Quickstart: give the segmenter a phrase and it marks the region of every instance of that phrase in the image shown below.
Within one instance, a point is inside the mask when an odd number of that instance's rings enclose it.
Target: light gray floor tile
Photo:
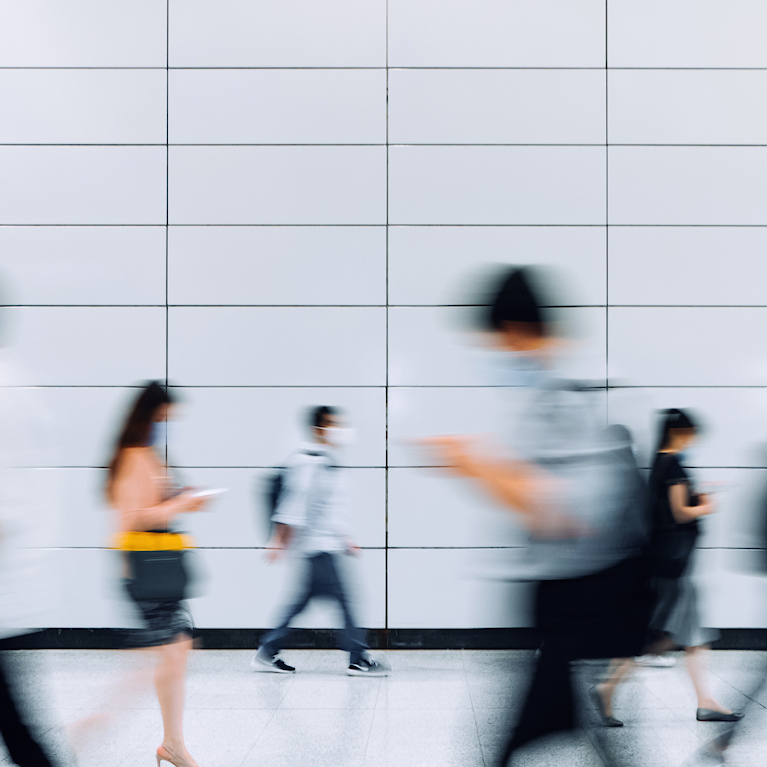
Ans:
[[[375,708],[383,678],[336,677],[322,674],[306,674],[297,677],[280,704],[281,709],[371,709]]]
[[[430,670],[414,671],[391,675],[382,679],[376,707],[380,709],[472,709],[472,701],[467,682],[462,673]]]

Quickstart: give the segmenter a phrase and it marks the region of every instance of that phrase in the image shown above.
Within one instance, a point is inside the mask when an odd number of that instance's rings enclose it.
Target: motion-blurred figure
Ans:
[[[49,553],[55,531],[58,501],[48,479],[50,473],[39,469],[47,464],[48,443],[45,420],[34,398],[33,390],[19,386],[14,364],[8,357],[8,349],[0,349],[0,637],[6,638],[19,635],[43,626],[43,613],[53,598]],[[0,731],[13,762],[21,767],[50,767],[51,763],[29,728],[21,709],[20,692],[28,699],[32,693],[23,679],[16,676],[4,653],[0,651]]]
[[[337,464],[336,453],[351,441],[353,434],[336,408],[320,406],[311,410],[309,420],[312,441],[303,444],[290,460],[283,479],[284,485],[278,500],[274,517],[275,531],[268,546],[270,559],[275,560],[285,548],[290,547],[304,559],[304,573],[297,597],[284,613],[277,627],[263,636],[258,650],[251,663],[253,670],[281,673],[293,673],[296,669],[283,661],[278,655],[288,634],[291,621],[303,611],[312,599],[320,596],[336,600],[343,614],[344,627],[341,637],[341,648],[349,653],[348,675],[362,676],[385,675],[385,666],[370,658],[363,631],[356,626],[338,558],[341,553],[357,553],[358,549],[349,539],[344,522],[346,507],[344,475]]]
[[[154,673],[154,683],[162,714],[164,732],[163,741],[157,750],[157,764],[163,760],[177,767],[198,767],[184,744],[183,717],[187,660],[192,646],[193,624],[184,600],[187,575],[181,555],[188,543],[186,537],[173,532],[173,523],[178,514],[202,510],[206,502],[190,490],[180,491],[169,472],[166,457],[169,423],[172,419],[174,400],[165,386],[157,382],[150,382],[141,390],[130,411],[117,441],[109,469],[106,493],[108,502],[116,512],[119,546],[122,550],[124,585],[140,616],[144,627],[133,632],[133,642],[137,648],[157,648],[157,663]]]
[[[595,393],[572,381],[559,379],[555,373],[562,347],[527,269],[510,269],[496,281],[481,322],[490,342],[505,361],[508,384],[527,387],[530,399],[516,426],[515,455],[483,452],[466,438],[446,437],[429,440],[453,471],[474,481],[517,516],[530,532],[526,559],[519,569],[519,578],[537,582],[534,609],[535,623],[542,641],[534,674],[521,714],[499,762],[505,765],[514,752],[537,738],[576,727],[576,704],[570,665],[573,660],[635,656],[642,650],[650,608],[646,571],[641,553],[645,535],[641,479],[632,461],[624,460],[630,446],[620,434],[605,429]]]

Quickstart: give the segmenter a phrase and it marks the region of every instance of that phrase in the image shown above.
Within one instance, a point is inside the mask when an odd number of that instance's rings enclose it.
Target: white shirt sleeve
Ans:
[[[273,518],[274,523],[287,525],[293,527],[305,527],[307,523],[311,486],[318,466],[303,456],[299,456],[288,467],[285,473],[283,492]]]

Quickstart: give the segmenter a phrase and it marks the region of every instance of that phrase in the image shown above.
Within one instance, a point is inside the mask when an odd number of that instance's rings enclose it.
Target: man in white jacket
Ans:
[[[343,471],[336,465],[335,451],[349,443],[353,431],[345,427],[338,411],[327,405],[311,409],[309,421],[313,441],[304,444],[291,458],[284,475],[284,488],[280,495],[274,517],[275,531],[269,546],[270,559],[274,560],[289,546],[305,559],[305,571],[298,595],[285,612],[278,626],[262,637],[259,649],[251,663],[253,670],[292,674],[296,669],[277,657],[288,634],[291,621],[302,612],[314,597],[326,597],[338,602],[344,618],[344,627],[341,637],[341,648],[350,654],[348,674],[358,676],[384,675],[386,671],[382,665],[369,657],[363,631],[356,626],[338,559],[342,553],[357,553],[358,549],[349,539],[345,526],[346,496]]]

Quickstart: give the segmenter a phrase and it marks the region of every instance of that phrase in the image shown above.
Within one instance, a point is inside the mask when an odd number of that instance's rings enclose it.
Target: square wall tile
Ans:
[[[389,222],[393,224],[605,224],[605,147],[413,146],[395,146],[389,150]]]
[[[397,468],[388,471],[388,542],[390,547],[492,547],[525,545],[528,535],[517,522],[511,511],[496,503],[471,481],[456,477],[441,469]]]
[[[695,466],[707,469],[711,467],[767,467],[767,391],[761,388],[699,387],[663,387],[639,389],[613,389],[608,392],[609,417],[611,422],[624,424],[629,428],[641,450],[641,462],[648,467],[658,443],[660,423],[659,414],[661,410],[672,408],[690,409],[699,419],[703,427],[696,447]],[[627,408],[626,394],[631,394],[631,409]]]
[[[133,307],[25,307],[21,318],[17,353],[27,368],[23,382],[32,386],[123,386],[142,379],[165,378],[166,321],[164,308]]]
[[[417,441],[425,437],[447,434],[505,435],[519,399],[513,390],[498,388],[444,387],[434,388],[428,387],[406,388],[393,387],[389,389],[388,404],[389,466],[431,466],[435,464],[435,460],[430,452],[419,445]]]
[[[229,492],[211,501],[205,512],[182,515],[178,524],[195,537],[198,546],[205,548],[227,548],[264,547],[268,543],[271,531],[266,502],[268,482],[276,470],[231,468],[196,468],[182,471],[184,485],[228,488]],[[345,470],[348,498],[347,522],[350,538],[360,547],[383,547],[385,543],[386,511],[385,469],[355,468]]]
[[[0,267],[3,271],[3,287],[8,303],[66,305],[165,304],[165,265],[166,235],[164,227],[34,226],[0,227]]]
[[[457,386],[500,385],[506,382],[490,375],[500,359],[499,354],[486,348],[484,339],[474,332],[472,322],[477,309],[466,307],[392,307],[388,314],[389,383],[394,386]],[[562,358],[560,373],[569,377],[605,380],[605,310],[600,308],[572,307],[552,311],[556,321],[560,322],[574,340],[571,358]]]
[[[390,69],[389,74],[389,141],[394,144],[588,144],[605,142],[605,72],[594,70]]]
[[[169,133],[171,143],[212,144],[386,144],[386,69],[303,69],[171,70],[169,85]]]
[[[44,0],[5,0],[0,11],[0,67],[166,67],[166,24],[167,8],[165,0],[134,0],[129,3],[105,3],[100,0],[68,0],[66,4],[51,3]]]
[[[605,303],[606,229],[598,227],[523,227],[463,226],[415,227],[393,226],[388,230],[388,277],[389,303],[393,305],[438,305],[473,304],[484,300],[480,286],[486,276],[502,264],[543,266],[558,283],[550,286],[555,297],[563,296],[562,305],[600,305]]]
[[[166,224],[166,147],[2,146],[0,150],[0,165],[3,169],[3,180],[0,186],[0,224]]]
[[[764,348],[763,340],[767,327],[767,308],[716,308],[706,307],[672,308],[662,307],[640,308],[616,307],[609,309],[609,375],[612,382],[626,381],[638,386],[765,386],[767,382],[767,352]]]
[[[384,467],[386,457],[386,398],[384,388],[272,388],[185,388],[176,390],[182,402],[185,419],[178,443],[170,451],[171,459],[176,465],[184,467],[279,467],[309,438],[306,421],[309,408],[320,405],[337,406],[343,410],[357,431],[356,443],[344,450],[340,457],[340,463],[347,466]]]
[[[56,451],[53,459],[47,463],[52,466],[85,468],[105,467],[109,464],[116,439],[130,408],[138,394],[138,389],[117,387],[46,387],[34,391],[49,419],[51,436]],[[86,475],[72,475],[82,477]],[[65,482],[64,493],[67,487]]]
[[[386,383],[386,309],[370,307],[230,307],[200,308],[175,307],[169,310],[168,364],[170,377],[180,384],[196,386],[380,386]]]
[[[389,67],[605,67],[605,4],[596,0],[582,0],[576,3],[565,0],[545,0],[535,3],[482,0],[471,2],[464,0],[388,0],[388,25]]]
[[[767,275],[767,264],[763,255],[767,252],[767,229],[756,227],[611,227],[609,235],[609,299],[611,304],[646,305],[753,305],[767,304],[763,288]]]
[[[107,479],[107,473],[105,469],[82,468],[42,469],[52,475],[61,491],[60,502],[61,509],[56,540],[54,546],[58,548],[104,548],[112,545],[112,537],[117,529],[117,512],[108,506],[104,496],[104,490]]]
[[[610,70],[608,77],[609,128],[610,143],[618,144],[766,144],[767,137],[767,72],[739,70]]]
[[[199,550],[199,569],[202,577],[199,584],[200,598],[192,600],[191,606],[196,626],[200,628],[269,628],[276,624],[289,601],[293,599],[303,575],[304,561],[289,556],[271,565],[266,562],[261,549]],[[383,551],[369,550],[363,552],[357,561],[343,556],[339,561],[351,595],[351,602],[360,626],[368,628],[383,628],[385,617],[385,571]],[[292,625],[298,628],[337,628],[343,625],[339,609],[327,600],[315,601]]]
[[[504,560],[512,561],[519,553],[512,550],[489,551],[466,549],[401,549],[388,551],[388,624],[390,628],[469,628],[522,627],[531,625],[531,584],[502,581]]]
[[[164,144],[166,140],[166,71],[158,69],[125,70],[111,69],[0,69],[0,95],[4,108],[0,121],[0,143],[38,144]]]
[[[218,147],[195,146],[170,148],[169,194],[170,220],[171,224],[382,224],[386,222],[386,147],[334,146],[246,147],[240,146]]]
[[[222,0],[213,6],[203,0],[171,0],[169,7],[170,27],[170,65],[174,67],[386,67],[386,0],[371,0],[361,3],[354,0],[337,0],[332,3],[318,3],[311,0],[282,0],[278,3],[262,0]]]
[[[173,304],[244,305],[362,305],[366,304],[381,305],[386,304],[386,227],[300,227],[280,226],[276,227],[170,227],[168,233],[169,302]]]
[[[712,225],[767,225],[767,188],[763,182],[767,169],[767,147],[625,147],[611,146],[609,150],[609,224]]]
[[[763,43],[763,31],[767,22],[767,7],[759,0],[645,0],[609,0],[608,21],[608,62],[610,67],[705,68],[754,68],[767,66],[767,55]]]

